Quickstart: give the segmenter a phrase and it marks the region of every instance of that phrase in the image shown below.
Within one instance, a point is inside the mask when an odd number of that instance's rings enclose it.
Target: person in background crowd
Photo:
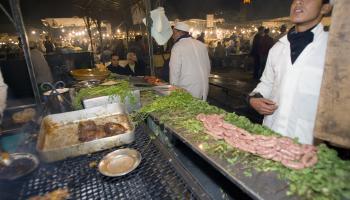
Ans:
[[[119,74],[122,75],[127,75],[126,72],[125,68],[120,66],[119,63],[119,56],[116,54],[112,54],[111,59],[111,64],[107,66],[107,69],[113,73]]]
[[[236,52],[236,48],[235,44],[236,46],[235,42],[237,39],[237,37],[234,37],[234,39],[230,39],[226,48],[225,49],[225,55],[228,56],[232,54],[235,54]]]
[[[221,42],[218,42],[217,47],[216,46],[214,54],[215,62],[215,67],[222,67],[226,52],[224,51],[226,51],[224,46],[223,46]]]
[[[177,22],[173,30],[173,38],[175,42],[171,52],[170,65],[170,84],[184,89],[188,91],[194,97],[204,100],[206,100],[208,94],[209,86],[210,62],[207,49],[204,43],[201,42],[192,38],[189,34],[190,26],[183,22]]]
[[[128,63],[125,67],[125,75],[138,76],[144,76],[145,74],[145,67],[143,63],[144,62],[139,62],[137,57],[135,53],[133,52],[129,52],[127,55],[127,59]]]
[[[119,56],[120,59],[125,59],[126,57],[126,50],[124,44],[123,45],[123,40],[117,40],[116,43],[116,45],[114,49],[113,48],[113,53]]]
[[[4,111],[6,107],[7,91],[7,86],[4,82],[1,71],[0,72],[0,124],[2,123],[3,111]]]
[[[211,63],[211,66],[214,66],[215,63],[214,58],[215,50],[215,46],[214,41],[210,41],[208,47],[208,52]]]
[[[258,78],[260,79],[261,76],[265,68],[266,63],[268,54],[270,49],[271,49],[274,44],[273,38],[269,35],[269,30],[268,28],[264,30],[264,34],[260,41],[260,43],[258,47],[259,60],[260,62]]]
[[[205,43],[205,33],[203,32],[202,31],[200,35],[197,39],[197,40],[202,42]]]
[[[293,0],[291,5],[290,14],[290,20],[295,26],[289,30],[288,34],[280,39],[269,52],[266,68],[262,76],[261,81],[249,96],[248,101],[250,105],[264,117],[263,124],[280,134],[293,138],[298,138],[300,143],[309,144],[313,144],[313,132],[324,67],[328,36],[328,33],[323,30],[323,25],[320,23],[324,15],[330,12],[332,8],[328,0]]]
[[[241,49],[241,37],[236,37],[236,39],[234,41],[234,49],[233,53],[235,54],[239,54]]]
[[[49,37],[50,36],[45,36],[46,41],[45,39],[44,44],[44,46],[46,50],[46,53],[49,53],[54,52],[54,48],[55,48],[53,43],[51,41]]]
[[[170,70],[169,66],[170,58],[166,59],[165,58],[161,73],[161,79],[167,82],[169,82],[169,76]]]
[[[138,61],[144,63],[144,57],[146,54],[146,48],[143,42],[143,38],[142,35],[139,35],[135,36],[135,41],[130,44],[129,48],[129,52],[134,52],[136,55]]]
[[[170,51],[171,53],[171,50],[174,44],[174,39],[171,37],[168,41],[166,45],[166,50],[165,51],[169,53]],[[171,27],[173,31],[174,26],[171,26]]]
[[[253,74],[254,79],[258,80],[259,78],[260,64],[260,60],[258,50],[260,43],[264,33],[264,27],[260,26],[257,33],[254,37],[252,45],[251,53],[250,53],[254,60],[254,76]]]
[[[101,61],[102,63],[106,63],[111,61],[111,57],[113,53],[112,52],[109,47],[106,46],[106,48],[105,46],[101,54]]]
[[[286,35],[287,27],[284,23],[282,26],[281,24],[280,30],[280,34],[275,38],[275,42],[276,42],[280,39],[285,35]]]
[[[37,45],[35,42],[31,41],[29,43],[32,61],[33,66],[37,83],[40,84],[44,82],[48,82],[52,83],[54,81],[53,78],[51,70],[43,54],[39,49],[38,51]]]
[[[21,50],[22,50],[23,44],[21,38],[21,37],[16,38],[18,39],[18,46],[20,49]]]

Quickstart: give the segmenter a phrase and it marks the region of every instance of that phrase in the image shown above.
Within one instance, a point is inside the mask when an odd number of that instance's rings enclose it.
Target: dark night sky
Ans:
[[[242,0],[166,0],[167,5],[165,6],[166,10],[169,14],[170,18],[174,15],[181,19],[182,18],[205,18],[207,13],[219,13],[221,10],[224,14],[224,16],[235,14],[240,10]],[[248,20],[263,19],[273,18],[278,17],[285,16],[289,15],[289,7],[292,0],[252,0],[252,4],[246,5],[248,8]]]
[[[227,21],[234,20],[232,16],[236,16],[240,9],[242,0],[164,0],[166,13],[170,20],[177,19],[200,18],[205,19],[207,13],[217,14],[217,17],[222,17]],[[72,0],[22,0],[21,3],[22,10],[26,26],[36,26],[40,24],[40,19],[46,17],[70,17],[78,15],[72,5]],[[248,20],[265,19],[286,16],[289,14],[289,7],[291,0],[252,0],[252,4],[248,5]],[[0,10],[0,32],[14,32],[14,29],[7,18],[4,13]],[[7,0],[0,0],[0,1],[6,8],[8,5]]]

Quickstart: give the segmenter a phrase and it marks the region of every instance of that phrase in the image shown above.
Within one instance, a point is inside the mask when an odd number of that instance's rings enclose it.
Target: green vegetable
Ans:
[[[83,108],[82,104],[82,100],[86,98],[90,98],[102,96],[109,96],[109,98],[114,98],[118,95],[120,97],[122,102],[124,103],[126,97],[129,97],[130,101],[132,104],[136,104],[136,99],[132,92],[131,88],[128,82],[121,80],[117,85],[107,86],[98,86],[90,88],[84,88],[80,90],[73,100],[73,107],[76,109],[81,109]]]

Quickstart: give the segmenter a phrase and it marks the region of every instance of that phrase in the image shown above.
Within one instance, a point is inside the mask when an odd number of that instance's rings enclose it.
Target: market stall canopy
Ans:
[[[42,19],[42,23],[46,26],[49,26],[53,28],[70,27],[78,27],[85,26],[85,23],[83,18],[74,17],[72,18],[48,18]],[[106,25],[107,24],[102,22],[102,27],[105,27]]]
[[[289,17],[281,17],[283,18],[278,18],[267,20],[262,22],[262,26],[267,27],[279,27],[284,24],[291,24]]]

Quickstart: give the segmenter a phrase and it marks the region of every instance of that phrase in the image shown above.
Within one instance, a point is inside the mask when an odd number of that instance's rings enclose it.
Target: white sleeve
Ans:
[[[175,86],[179,84],[181,69],[181,58],[180,51],[178,48],[174,47],[173,48],[171,52],[171,56],[169,65],[170,71],[169,80],[170,78],[170,84]]]
[[[268,56],[267,61],[265,68],[265,69],[260,80],[261,81],[253,91],[252,93],[259,93],[265,98],[270,98],[272,89],[273,88],[275,72],[273,68],[272,59],[273,55],[271,55],[271,50]]]
[[[3,78],[1,72],[0,73],[0,114],[1,116],[6,106],[7,92],[7,85],[4,83]]]

